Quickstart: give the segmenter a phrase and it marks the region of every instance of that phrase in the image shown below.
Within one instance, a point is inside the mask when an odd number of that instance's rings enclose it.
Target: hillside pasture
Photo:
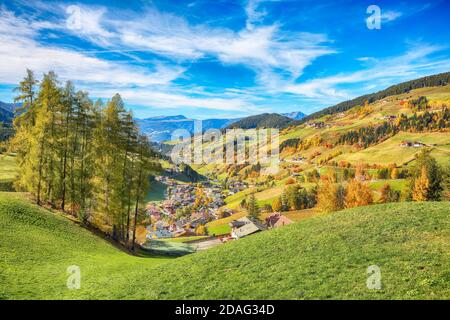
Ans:
[[[15,157],[10,155],[0,154],[0,182],[9,182],[14,181],[17,177],[17,165],[15,161]]]
[[[5,299],[449,299],[448,272],[450,244],[447,240],[450,202],[425,203],[398,203],[356,208],[314,217],[283,227],[263,232],[201,252],[174,259],[155,256],[131,256],[71,221],[30,204],[23,197],[2,193],[0,197],[0,266],[2,282],[0,298]],[[382,277],[381,290],[371,290],[366,287],[368,266],[380,267]],[[81,273],[81,288],[71,291],[67,286],[69,266],[78,266]]]
[[[436,144],[436,146],[430,146],[433,149],[432,154],[440,164],[444,165],[448,163],[450,156],[450,134],[447,132],[439,132],[409,133],[402,132],[376,145],[360,151],[352,153],[345,153],[333,159],[338,162],[342,160],[354,164],[361,163],[387,165],[395,163],[398,165],[405,165],[414,160],[414,156],[423,148],[405,147],[401,147],[400,144],[403,141],[417,141],[429,145]]]

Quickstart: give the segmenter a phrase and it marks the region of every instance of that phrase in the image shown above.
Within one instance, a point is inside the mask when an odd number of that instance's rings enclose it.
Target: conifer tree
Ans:
[[[260,213],[260,209],[255,196],[254,194],[251,194],[247,203],[247,211],[249,216],[255,218],[259,218]]]
[[[425,166],[423,166],[421,171],[421,175],[415,179],[414,184],[414,186],[412,195],[412,199],[415,201],[427,201],[429,198],[429,191],[430,183],[427,175],[427,171]]]

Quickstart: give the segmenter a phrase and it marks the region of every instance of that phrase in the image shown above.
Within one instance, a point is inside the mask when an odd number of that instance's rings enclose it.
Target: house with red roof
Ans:
[[[293,221],[280,213],[274,213],[272,214],[266,218],[266,224],[268,228],[275,228],[279,227],[293,223]]]

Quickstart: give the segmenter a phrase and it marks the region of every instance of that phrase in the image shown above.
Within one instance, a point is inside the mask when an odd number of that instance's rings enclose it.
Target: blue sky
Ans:
[[[58,73],[60,81],[73,80],[79,89],[88,90],[92,98],[108,98],[119,92],[137,117],[182,114],[199,119],[210,118],[238,117],[265,112],[280,112],[301,111],[309,113],[362,94],[373,92],[403,81],[450,70],[450,1],[366,1],[262,0],[112,1],[0,1],[0,100],[8,102],[13,100],[12,89],[24,75],[26,67],[34,70],[39,77],[50,69]],[[368,29],[366,19],[373,14],[366,12],[369,5],[377,5],[381,11],[381,29]]]

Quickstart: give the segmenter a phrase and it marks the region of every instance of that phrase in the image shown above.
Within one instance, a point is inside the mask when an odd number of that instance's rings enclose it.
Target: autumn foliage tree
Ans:
[[[415,179],[412,194],[412,199],[415,201],[427,201],[429,197],[430,186],[430,182],[427,175],[427,171],[425,166],[423,166],[421,172],[420,176]]]
[[[390,185],[387,183],[385,184],[384,184],[380,191],[381,195],[380,196],[379,202],[382,203],[395,202],[399,201],[400,196],[400,192],[392,189]]]
[[[368,205],[373,203],[372,191],[367,184],[363,183],[360,180],[354,179],[348,183],[346,190],[345,203],[345,207],[349,208]]]
[[[279,197],[275,199],[272,205],[273,211],[276,212],[280,212],[282,209],[282,201],[281,197]]]
[[[344,207],[345,189],[340,184],[334,183],[329,179],[324,179],[318,188],[317,193],[317,205],[322,211],[327,212],[335,211],[343,209]]]
[[[440,201],[443,189],[442,185],[443,181],[443,175],[440,168],[435,159],[431,157],[428,150],[423,150],[417,157],[411,172],[409,184],[410,190],[410,198],[415,201]]]

